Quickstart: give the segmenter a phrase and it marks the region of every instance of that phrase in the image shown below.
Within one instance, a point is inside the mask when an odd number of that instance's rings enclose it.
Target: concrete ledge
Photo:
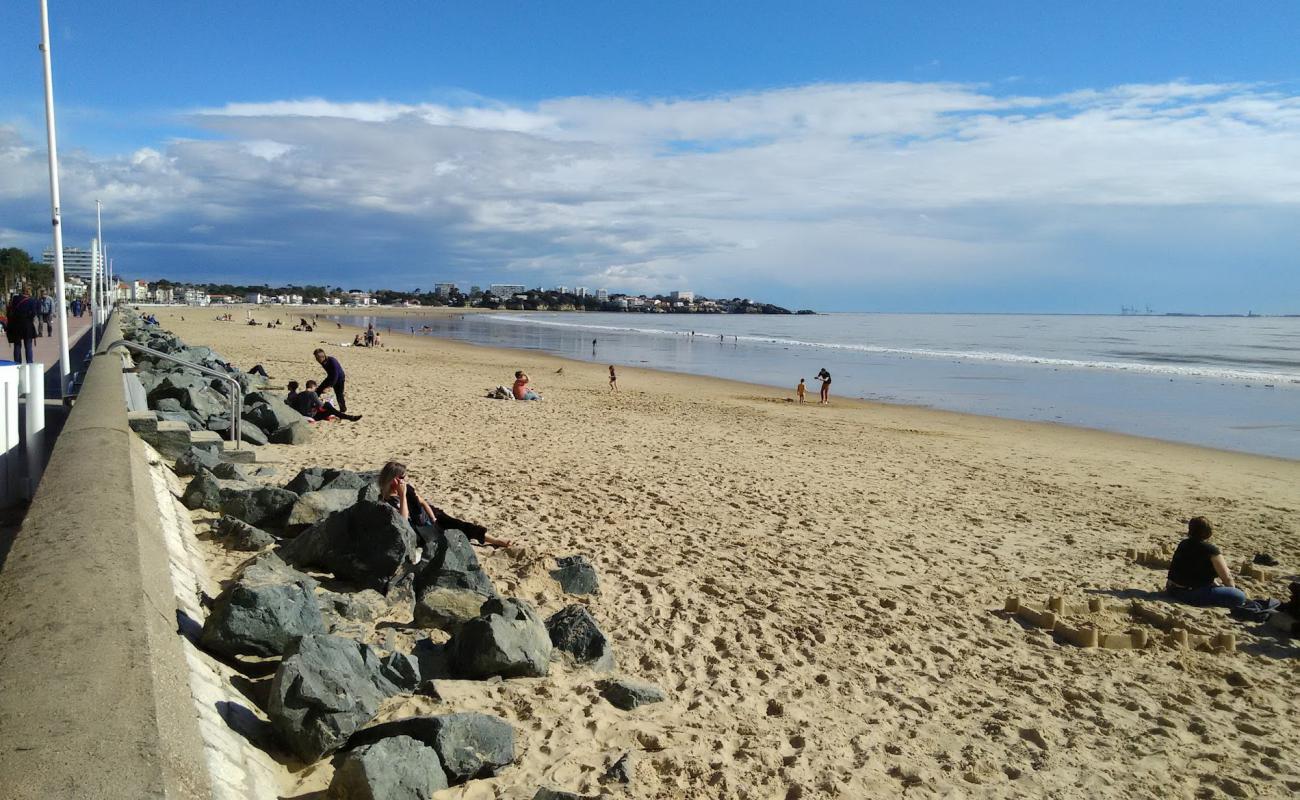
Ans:
[[[194,798],[211,796],[201,741],[190,695],[183,639],[177,634],[176,601],[170,582],[167,553],[142,448],[134,444],[123,400],[120,356],[96,355],[88,369],[79,398],[57,442],[41,484],[0,574],[0,773],[4,798]]]

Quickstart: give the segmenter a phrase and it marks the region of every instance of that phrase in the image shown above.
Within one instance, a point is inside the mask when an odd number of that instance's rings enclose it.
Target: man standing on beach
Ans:
[[[319,385],[317,391],[322,392],[328,388],[332,388],[337,399],[337,404],[340,411],[347,412],[347,407],[345,397],[345,373],[339,361],[334,356],[327,356],[323,349],[317,348],[314,352],[315,360],[325,369],[326,377]]]

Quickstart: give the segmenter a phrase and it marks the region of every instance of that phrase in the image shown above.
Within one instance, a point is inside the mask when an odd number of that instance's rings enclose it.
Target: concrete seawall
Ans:
[[[78,400],[54,448],[43,479],[0,573],[0,789],[3,798],[194,798],[211,796],[202,740],[189,687],[184,638],[177,635],[177,602],[169,571],[168,550],[144,447],[128,428],[119,354],[99,354],[91,362]],[[104,338],[117,338],[114,320]]]

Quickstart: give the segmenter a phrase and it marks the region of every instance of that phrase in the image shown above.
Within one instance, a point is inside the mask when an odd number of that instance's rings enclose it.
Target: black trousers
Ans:
[[[345,397],[345,379],[339,379],[332,387],[336,396],[338,409],[342,412],[347,412],[347,407]]]

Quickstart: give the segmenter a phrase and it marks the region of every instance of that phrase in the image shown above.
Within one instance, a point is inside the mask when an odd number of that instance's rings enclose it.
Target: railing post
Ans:
[[[27,474],[26,498],[33,497],[43,474],[45,453],[44,437],[45,423],[44,365],[40,363],[24,365],[21,369],[27,373],[27,391],[25,405],[25,443]]]
[[[8,507],[18,499],[18,485],[20,481],[21,463],[20,452],[18,394],[22,366],[15,364],[0,365],[0,440],[0,448],[4,449],[0,457],[0,507]]]

